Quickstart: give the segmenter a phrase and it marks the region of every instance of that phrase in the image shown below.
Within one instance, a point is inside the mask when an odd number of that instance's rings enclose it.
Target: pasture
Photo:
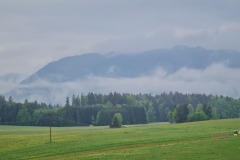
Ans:
[[[240,136],[236,137],[233,136],[233,130],[240,130],[240,119],[227,119],[225,120],[215,120],[177,124],[161,123],[156,123],[140,125],[132,125],[117,129],[111,129],[107,126],[97,127],[52,127],[52,143],[49,143],[49,127],[36,127],[14,126],[0,126],[0,159],[75,159],[93,160],[98,159],[134,159],[149,159],[153,160],[166,159],[219,159],[239,159],[240,155]]]

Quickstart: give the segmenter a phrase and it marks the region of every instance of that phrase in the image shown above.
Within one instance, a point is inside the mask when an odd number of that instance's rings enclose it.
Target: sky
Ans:
[[[136,52],[159,48],[170,48],[177,45],[198,46],[214,49],[230,49],[240,51],[240,19],[239,0],[171,0],[33,0],[0,0],[0,17],[1,21],[0,30],[0,75],[11,73],[19,73],[29,75],[35,72],[48,63],[66,56],[94,52],[107,53],[112,51],[119,52]]]
[[[147,50],[162,48],[171,48],[177,45],[195,46],[199,46],[210,49],[227,49],[240,51],[240,12],[239,8],[240,4],[240,0],[20,0],[0,0],[0,76],[12,73],[18,73],[27,77],[35,72],[48,63],[67,56],[96,52],[102,53],[117,52],[141,52]],[[10,83],[3,83],[0,87],[10,88],[15,87]],[[197,71],[193,74],[204,73],[204,71]],[[229,74],[239,72],[230,70]],[[240,79],[235,77],[235,81]],[[223,66],[226,70],[230,69]],[[229,85],[232,84],[229,79]],[[234,85],[230,87],[236,88]],[[125,83],[123,81],[118,83]],[[222,66],[221,64],[216,66]],[[229,93],[222,91],[224,93]]]

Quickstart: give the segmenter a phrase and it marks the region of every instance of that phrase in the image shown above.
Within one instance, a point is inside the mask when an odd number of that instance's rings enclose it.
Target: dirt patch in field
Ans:
[[[215,139],[220,139],[224,138],[231,137],[234,135],[232,134],[226,134],[222,135],[218,135],[211,137]]]

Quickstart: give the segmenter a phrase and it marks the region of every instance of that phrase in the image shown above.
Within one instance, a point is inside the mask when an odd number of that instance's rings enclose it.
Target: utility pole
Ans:
[[[50,143],[52,143],[52,129],[51,131],[52,123],[52,115],[50,115]]]
[[[50,143],[52,143],[52,139],[51,128],[51,123],[50,125]]]

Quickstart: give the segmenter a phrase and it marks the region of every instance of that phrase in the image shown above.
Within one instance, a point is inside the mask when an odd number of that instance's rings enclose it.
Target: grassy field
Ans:
[[[52,143],[49,143],[49,127],[30,127],[8,126],[0,126],[0,159],[75,159],[93,160],[98,159],[148,159],[155,160],[164,159],[219,159],[240,159],[240,137],[233,137],[233,130],[240,130],[240,119],[229,119],[227,120],[216,120],[179,124],[157,123],[142,125],[133,125],[118,129],[110,129],[107,127],[70,127],[52,128]]]

